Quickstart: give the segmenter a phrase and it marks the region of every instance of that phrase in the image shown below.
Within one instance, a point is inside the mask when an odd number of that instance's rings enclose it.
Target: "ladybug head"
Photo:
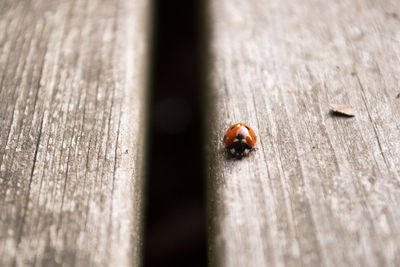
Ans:
[[[241,134],[237,134],[235,139],[234,139],[232,144],[228,147],[229,151],[233,156],[238,157],[242,157],[248,154],[252,148],[249,144],[247,144],[246,138]]]

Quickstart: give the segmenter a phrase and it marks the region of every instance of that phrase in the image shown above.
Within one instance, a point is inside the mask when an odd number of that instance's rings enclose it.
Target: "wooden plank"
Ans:
[[[77,0],[73,1],[51,0],[27,1],[4,0],[0,4],[0,231],[0,266],[137,266],[140,261],[141,184],[143,150],[146,71],[148,1]]]
[[[392,1],[345,0],[333,1],[269,0],[255,1],[209,0],[208,12],[211,19],[209,91],[207,112],[209,141],[209,185],[211,264],[217,266],[400,266],[400,257],[400,99],[396,96],[400,93],[399,57],[400,15],[397,3]],[[226,156],[221,140],[227,127],[237,121],[251,125],[259,136],[257,150],[241,160],[233,160]],[[342,104],[355,108],[355,118],[337,117],[329,112],[329,104]]]

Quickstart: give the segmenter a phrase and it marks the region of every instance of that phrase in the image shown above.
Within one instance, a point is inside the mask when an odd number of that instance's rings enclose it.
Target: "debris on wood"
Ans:
[[[386,12],[386,15],[390,16],[395,19],[398,19],[399,17],[396,12]]]
[[[287,91],[290,95],[292,92],[289,88]]]
[[[398,94],[397,94],[396,98],[400,98],[400,93]]]
[[[357,75],[357,73],[358,72],[354,71],[352,72],[351,73],[352,77],[353,76]]]
[[[335,104],[331,104],[329,107],[330,110],[334,113],[335,113],[351,117],[355,116],[355,112],[354,112],[353,108],[350,107],[345,105]]]

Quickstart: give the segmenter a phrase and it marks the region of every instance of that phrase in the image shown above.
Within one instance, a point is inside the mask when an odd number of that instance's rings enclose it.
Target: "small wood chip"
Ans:
[[[329,108],[332,112],[337,113],[343,115],[352,117],[355,116],[355,112],[354,111],[351,107],[343,105],[337,104],[331,104],[329,107]]]
[[[400,98],[400,93],[398,94],[397,94],[396,98]]]

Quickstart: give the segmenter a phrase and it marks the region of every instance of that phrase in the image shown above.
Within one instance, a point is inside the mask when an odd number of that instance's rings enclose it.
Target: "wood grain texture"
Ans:
[[[210,2],[208,10],[211,21],[209,86],[209,141],[208,145],[210,222],[210,260],[214,266],[400,266],[400,99],[395,97],[400,93],[400,18],[397,1],[347,0],[334,1],[266,0],[257,1],[215,0]],[[241,160],[233,160],[226,156],[221,140],[228,125],[242,121],[253,127],[259,137],[256,151]],[[331,103],[349,105],[355,109],[355,118],[336,117],[328,111]]]
[[[147,56],[147,1],[77,0],[73,1],[51,0],[26,1],[5,0],[0,2],[0,266],[138,266],[140,249],[141,187],[144,121],[145,75]]]

